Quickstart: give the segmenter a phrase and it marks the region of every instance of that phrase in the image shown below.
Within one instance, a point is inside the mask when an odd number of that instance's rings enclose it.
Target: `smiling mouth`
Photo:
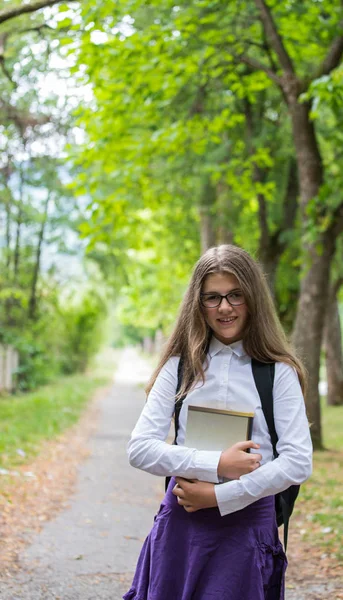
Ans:
[[[232,318],[222,319],[216,319],[221,323],[230,323],[234,322],[237,318],[238,317],[230,317]]]

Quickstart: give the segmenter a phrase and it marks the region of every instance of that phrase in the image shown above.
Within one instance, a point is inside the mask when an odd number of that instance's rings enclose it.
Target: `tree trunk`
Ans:
[[[326,358],[326,368],[328,389],[327,394],[327,403],[334,406],[343,405],[343,364],[342,341],[342,336],[339,309],[336,290],[333,288],[327,306],[325,325],[324,343]]]
[[[308,245],[306,249],[308,253],[307,258],[304,262],[300,293],[293,337],[294,344],[304,362],[309,374],[309,382],[308,393],[306,402],[308,417],[311,424],[311,433],[314,447],[318,449],[322,448],[321,413],[320,409],[319,382],[320,354],[322,342],[326,306],[324,290],[329,289],[330,268],[335,249],[335,240],[333,235],[326,231],[312,245]],[[317,196],[323,181],[323,166],[313,124],[309,115],[310,107],[309,103],[298,103],[298,95],[288,94],[294,141],[296,150],[299,179],[303,226],[305,231],[307,223],[306,209],[310,201]]]
[[[6,240],[6,274],[8,281],[10,276],[11,258],[11,209],[10,198],[7,198],[5,203],[6,219],[6,234],[5,232]]]
[[[217,245],[226,244],[233,244],[233,232],[229,228],[224,225],[220,225],[217,230],[216,243]]]
[[[268,253],[263,253],[259,252],[259,260],[262,266],[268,282],[271,293],[275,298],[275,287],[276,273],[280,259],[280,254],[277,252],[272,253],[272,247],[270,244],[268,247]]]
[[[14,277],[14,281],[16,282],[18,275],[19,271],[20,255],[21,230],[23,214],[21,199],[20,198],[19,203],[18,212],[16,226],[16,237],[14,255],[13,267]]]
[[[326,303],[325,295],[322,291],[328,288],[331,262],[334,251],[334,241],[331,236],[325,235],[323,239],[323,245],[321,254],[312,255],[312,262],[302,281],[293,337],[294,344],[304,362],[309,374],[309,384],[307,398],[307,411],[311,427],[312,440],[316,448],[322,448],[321,419],[319,389],[320,350],[322,341]]]
[[[274,295],[275,287],[276,274],[280,259],[287,246],[286,242],[282,240],[282,234],[286,231],[291,230],[294,226],[298,204],[299,189],[296,160],[292,158],[289,165],[287,185],[283,201],[283,206],[282,221],[277,230],[273,233],[270,232],[267,221],[267,207],[264,197],[258,193],[259,210],[260,234],[258,255],[267,277],[272,294]]]
[[[309,260],[304,260],[300,295],[295,323],[294,342],[307,367],[309,374],[309,387],[307,399],[308,418],[312,424],[312,438],[315,448],[322,448],[319,391],[318,387],[319,379],[320,353],[323,334],[325,307],[325,293],[329,288],[329,281],[331,261],[335,250],[336,239],[342,224],[337,218],[336,223],[330,225],[327,231],[316,234],[316,239],[305,247]],[[259,17],[267,40],[267,48],[271,47],[276,55],[282,72],[281,76],[270,62],[271,66],[267,71],[270,77],[277,82],[287,103],[292,124],[293,136],[296,152],[299,180],[303,231],[306,238],[309,215],[307,210],[311,201],[317,197],[323,182],[323,164],[313,122],[310,118],[310,102],[299,102],[300,95],[307,90],[310,82],[307,78],[302,81],[297,77],[295,67],[284,43],[283,37],[274,20],[272,11],[265,0],[254,0],[259,13]],[[343,50],[342,38],[340,33],[329,49],[326,57],[319,70],[325,76],[340,63]],[[266,70],[262,64],[258,63],[259,68]],[[249,57],[245,57],[245,61],[249,64]],[[255,62],[250,59],[250,65]]]
[[[201,252],[202,254],[209,248],[215,245],[216,241],[214,222],[214,210],[213,210],[216,199],[216,190],[209,179],[205,182],[199,204],[200,226]]]
[[[20,169],[19,174],[19,190],[18,211],[16,223],[16,235],[14,255],[13,264],[14,278],[14,282],[16,282],[18,277],[19,272],[21,244],[21,229],[24,212],[23,208],[24,186],[24,178],[22,169]]]
[[[36,252],[36,257],[33,274],[32,280],[30,297],[29,302],[28,315],[29,319],[34,319],[36,315],[37,301],[37,288],[38,278],[40,270],[40,263],[43,240],[44,240],[44,233],[47,220],[48,207],[50,198],[50,195],[48,194],[44,207],[44,212],[40,230],[38,240]]]
[[[335,240],[323,234],[322,239],[307,248],[310,265],[306,260],[303,269],[305,273],[301,285],[293,338],[295,346],[303,359],[309,374],[309,385],[307,399],[307,410],[310,423],[313,443],[316,448],[322,448],[321,413],[320,409],[319,384],[320,352],[322,343],[325,309],[325,295],[323,291],[329,288],[330,267],[335,248]],[[285,89],[290,108],[298,168],[303,224],[305,229],[307,222],[306,209],[309,203],[318,193],[323,181],[323,166],[313,124],[310,119],[310,103],[298,103],[299,90],[297,81],[289,80],[290,87]],[[318,251],[318,243],[321,247]]]
[[[218,225],[216,233],[215,242],[217,245],[226,244],[233,244],[234,237],[233,232],[230,226],[235,220],[232,214],[232,205],[230,197],[230,189],[224,182],[220,181],[217,185],[217,203],[218,207],[216,213],[216,218]]]
[[[201,252],[202,254],[209,248],[215,245],[215,233],[213,223],[213,215],[209,214],[204,207],[200,207],[199,211],[200,213],[200,226],[201,248]]]
[[[330,267],[336,248],[337,239],[343,228],[343,204],[340,204],[332,214],[332,222],[324,233],[318,233],[315,241],[304,247],[307,251],[309,260],[304,260],[303,273],[293,339],[297,349],[303,358],[309,374],[309,386],[307,400],[307,408],[309,419],[312,425],[311,431],[314,447],[318,449],[322,448],[321,419],[320,408],[319,383],[320,354],[322,343],[326,309],[325,293],[330,287]],[[301,196],[302,219],[305,233],[308,225],[307,209],[311,200],[315,199],[319,192],[323,181],[323,167],[313,124],[309,118],[310,105],[306,103],[298,104],[290,109],[293,125],[293,134],[296,148]],[[324,213],[325,208],[322,204],[317,206],[316,223],[320,220]]]
[[[310,201],[317,196],[323,181],[323,165],[313,123],[310,119],[310,112],[311,108],[310,103],[299,103],[298,99],[290,109],[292,121],[293,135],[297,158],[297,163],[299,178],[300,194],[300,198],[303,216],[307,220],[305,216],[305,211]]]
[[[294,224],[296,214],[299,191],[297,173],[297,165],[295,159],[291,159],[289,166],[287,187],[283,200],[283,218],[276,231],[272,234],[268,222],[268,204],[264,194],[260,192],[256,194],[259,209],[258,213],[260,234],[259,241],[258,257],[266,274],[270,289],[274,297],[275,294],[275,285],[276,273],[280,258],[287,245],[282,240],[282,233],[287,230],[292,228]],[[254,145],[254,139],[259,133],[264,116],[264,98],[260,97],[260,103],[253,107],[251,103],[247,100],[244,101],[246,124],[246,142],[250,155],[253,155],[256,149]],[[253,180],[255,184],[266,183],[270,169],[266,167],[262,168],[255,163],[253,167]],[[271,142],[270,147],[270,152],[273,153],[273,145]]]
[[[6,224],[5,227],[5,241],[6,245],[5,249],[6,263],[6,277],[8,284],[11,282],[11,243],[11,214],[10,191],[6,185],[8,196],[5,201]],[[4,302],[4,308],[6,319],[7,324],[11,324],[11,315],[12,299],[11,297],[7,297]]]
[[[267,204],[265,196],[261,193],[257,193],[257,197],[259,209],[258,213],[259,217],[259,226],[260,232],[259,241],[258,256],[266,276],[273,298],[275,295],[275,282],[276,272],[283,249],[279,242],[279,237],[282,229],[279,229],[273,236],[270,232],[268,224]],[[262,171],[255,164],[254,173],[254,179],[255,183],[261,183],[265,181],[267,173]]]

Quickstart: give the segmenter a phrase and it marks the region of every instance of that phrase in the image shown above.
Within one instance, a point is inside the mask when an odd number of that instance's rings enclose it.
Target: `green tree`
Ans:
[[[322,290],[328,288],[330,268],[337,240],[343,228],[342,203],[325,163],[319,123],[321,115],[314,121],[314,110],[322,84],[331,99],[341,88],[341,79],[337,78],[343,50],[343,38],[341,32],[342,8],[339,0],[311,1],[306,4],[257,0],[233,4],[203,1],[176,6],[167,1],[143,5],[135,1],[120,3],[109,13],[107,3],[84,4],[85,30],[81,60],[87,65],[86,76],[93,84],[95,105],[82,116],[89,136],[86,163],[91,175],[87,179],[87,191],[96,201],[95,218],[116,224],[112,233],[121,231],[121,223],[131,231],[130,222],[140,210],[150,209],[153,215],[160,202],[168,203],[172,209],[176,197],[163,193],[169,180],[179,184],[187,179],[193,191],[192,200],[203,226],[201,238],[211,244],[220,219],[224,223],[228,214],[232,217],[230,236],[250,249],[260,241],[260,254],[267,265],[267,256],[277,255],[277,262],[269,266],[272,276],[290,244],[302,249],[300,296],[294,330],[294,341],[310,372],[308,410],[315,446],[321,447],[320,408],[318,390],[320,352],[324,322],[325,302]],[[301,243],[294,240],[291,232],[295,219],[297,191],[293,175],[296,164],[299,180]],[[113,185],[113,195],[98,195],[99,183],[107,174]],[[247,243],[244,231],[258,212],[260,228],[254,227]],[[103,36],[100,62],[93,41],[100,31]],[[276,125],[273,135],[269,132],[272,120]],[[282,131],[286,132],[284,143],[280,143]],[[101,223],[95,235],[101,237]],[[280,227],[290,216],[289,225]],[[286,147],[293,143],[295,152]]]
[[[65,46],[77,41],[78,26],[73,22],[68,3],[41,0],[30,4],[1,2],[0,11],[0,150],[0,217],[4,225],[4,239],[0,249],[1,276],[0,281],[0,341],[14,345],[20,353],[18,384],[22,389],[32,388],[71,368],[83,368],[99,343],[98,320],[104,313],[88,295],[79,298],[77,310],[73,308],[72,313],[78,324],[82,320],[83,327],[78,346],[72,338],[70,317],[60,309],[61,296],[64,291],[66,277],[62,272],[62,257],[80,251],[81,243],[75,242],[79,213],[76,202],[66,185],[69,175],[69,167],[63,155],[67,141],[73,139],[73,120],[71,112],[78,100],[74,90],[68,91],[64,83],[69,73],[69,66],[66,62]],[[73,361],[65,361],[67,345],[73,346]],[[52,12],[41,10],[57,4],[61,5]],[[66,32],[75,34],[67,39]],[[59,92],[58,86],[67,90]]]
[[[153,18],[150,9],[138,9],[134,30],[126,32],[126,37],[111,33],[116,18],[104,17],[105,6],[87,11],[88,22],[80,61],[88,66],[86,81],[92,81],[97,109],[80,110],[80,123],[86,128],[89,142],[77,161],[85,172],[79,174],[80,192],[91,196],[92,223],[87,220],[82,232],[92,237],[91,250],[106,243],[106,254],[123,253],[123,247],[136,248],[142,243],[135,226],[141,229],[138,214],[149,215],[154,223],[162,216],[159,227],[169,231],[172,227],[171,215],[182,210],[185,220],[189,218],[189,204],[194,211],[193,227],[199,229],[202,250],[212,244],[249,238],[252,251],[257,248],[273,282],[278,258],[286,247],[281,235],[293,225],[296,206],[296,187],[292,179],[295,170],[290,168],[289,127],[278,127],[283,115],[275,110],[278,99],[275,94],[262,99],[261,88],[268,86],[267,78],[254,75],[244,66],[242,73],[247,83],[233,72],[225,79],[223,65],[216,65],[211,40],[192,43],[192,54],[186,46],[194,26],[177,36],[182,26],[176,20],[178,14],[161,13],[166,23]],[[91,40],[100,23],[110,39],[100,47],[103,60],[97,60],[98,48]],[[274,144],[266,144],[266,133],[261,133],[261,118],[272,132]],[[280,190],[286,201],[281,211],[277,201]],[[255,223],[258,210],[263,228],[259,234]],[[116,32],[125,31],[125,17]],[[281,146],[278,160],[273,160],[272,155]],[[208,29],[207,16],[201,26]],[[256,195],[257,170],[260,178]],[[169,259],[176,260],[172,251]]]

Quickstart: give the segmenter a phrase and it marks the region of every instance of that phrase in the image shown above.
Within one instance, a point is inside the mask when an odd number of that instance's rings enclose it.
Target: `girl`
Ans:
[[[124,595],[124,600],[284,600],[284,577],[287,561],[279,539],[275,516],[274,494],[306,480],[311,472],[312,448],[302,392],[305,387],[304,369],[288,345],[274,309],[272,299],[260,267],[243,249],[230,245],[223,245],[208,250],[197,263],[184,299],[176,326],[147,388],[148,399],[129,442],[128,451],[131,465],[157,475],[172,477],[151,531],[142,549],[131,589]],[[252,441],[243,441],[221,452],[184,447],[187,404],[207,405],[212,402],[230,410],[254,412]],[[275,362],[275,377],[273,390],[275,427],[278,437],[277,449],[279,456],[274,461],[270,437],[251,370],[251,357],[263,362]],[[176,399],[187,394],[180,413],[177,446],[166,443]],[[176,395],[178,365],[181,355],[183,360],[183,373],[181,391]]]

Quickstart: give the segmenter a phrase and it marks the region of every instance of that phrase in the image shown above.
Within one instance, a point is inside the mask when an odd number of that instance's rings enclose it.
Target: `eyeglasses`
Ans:
[[[220,307],[223,298],[226,298],[227,302],[232,306],[239,306],[245,303],[245,299],[241,291],[237,290],[229,293],[225,295],[210,293],[202,293],[200,296],[201,303],[204,307],[211,308]]]

